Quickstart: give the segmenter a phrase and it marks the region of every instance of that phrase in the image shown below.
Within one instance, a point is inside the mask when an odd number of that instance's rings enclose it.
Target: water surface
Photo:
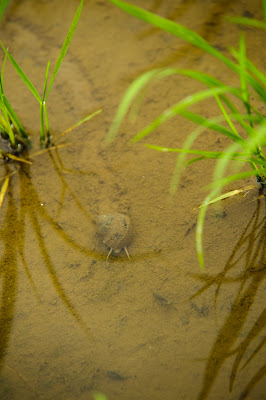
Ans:
[[[224,66],[209,56],[179,40],[125,14],[106,1],[85,2],[76,32],[48,100],[48,108],[54,144],[65,142],[66,146],[34,155],[38,151],[39,105],[8,63],[6,67],[5,92],[35,144],[29,155],[33,165],[1,164],[1,177],[13,172],[1,212],[1,280],[0,399],[92,399],[92,390],[103,392],[109,400],[244,399],[261,400],[266,392],[265,381],[265,200],[254,187],[245,197],[236,197],[221,203],[220,208],[210,208],[205,225],[204,243],[206,271],[200,272],[195,249],[196,206],[205,198],[202,189],[211,179],[213,162],[193,164],[183,172],[179,188],[174,198],[169,196],[169,188],[176,160],[176,155],[152,151],[139,144],[129,144],[129,139],[167,107],[201,88],[201,84],[178,76],[165,79],[149,91],[135,123],[125,122],[114,142],[108,147],[103,143],[122,95],[132,80],[150,68],[169,66],[202,70],[231,85],[238,84],[237,78]],[[1,29],[1,39],[41,93],[48,59],[54,65],[79,1],[38,1],[11,2],[4,17]],[[145,1],[145,8],[183,24],[196,31],[228,56],[228,46],[237,46],[240,29],[222,19],[226,15],[248,15],[262,20],[261,2],[215,1],[150,1]],[[130,215],[134,229],[133,239],[128,248],[131,262],[123,252],[106,260],[108,249],[97,235],[95,223],[98,214],[120,212]],[[170,147],[180,147],[195,126],[181,118],[175,118],[153,133],[145,142]],[[265,57],[265,38],[259,30],[245,29],[249,57],[262,70]],[[222,150],[229,144],[226,139],[205,131],[195,146],[208,150]],[[88,114],[101,108],[103,112],[86,124],[62,137],[60,133]],[[215,103],[211,101],[196,108],[207,118],[220,113]],[[254,184],[251,179],[236,187]]]

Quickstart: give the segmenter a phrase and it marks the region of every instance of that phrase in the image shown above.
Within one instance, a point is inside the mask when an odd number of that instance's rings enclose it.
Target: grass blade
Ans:
[[[233,17],[229,16],[231,17],[226,17],[227,21],[237,24],[254,27],[256,28],[265,29],[266,31],[266,23],[262,21],[251,18],[245,17]]]
[[[8,51],[4,46],[0,40],[0,43],[5,53],[13,65],[18,74],[23,81],[33,94],[35,96],[39,103],[41,103],[41,99],[37,91],[31,82],[14,59]]]
[[[78,22],[81,12],[84,0],[81,0],[78,8],[75,15],[69,30],[62,47],[58,58],[52,75],[48,90],[47,91],[45,99],[46,101],[52,85],[54,80],[57,74],[63,60],[67,51],[71,41]]]
[[[8,135],[10,140],[11,146],[15,150],[17,146],[15,136],[10,124],[8,113],[5,106],[4,101],[3,103],[4,94],[1,94],[0,99],[0,108],[2,112],[5,123],[6,131]]]
[[[9,176],[7,176],[2,186],[0,193],[0,206],[1,208],[6,192],[8,187],[9,181]]]
[[[4,94],[3,101],[9,116],[11,119],[18,133],[22,135],[20,136],[26,141],[27,145],[30,145],[30,140],[23,127],[18,118],[16,114],[12,108],[5,95]]]
[[[264,86],[266,86],[266,76],[247,58],[246,59],[246,65],[249,70],[254,76],[257,79],[261,81]],[[235,50],[231,48],[230,50],[232,55],[239,61],[239,53]]]
[[[10,0],[1,0],[0,5],[0,21],[1,21],[5,10]]]
[[[129,87],[126,92],[119,106],[106,138],[106,143],[108,144],[112,142],[123,120],[135,98],[151,80],[162,72],[162,69],[156,69],[147,72],[142,75],[135,80]]]
[[[235,142],[239,143],[243,148],[245,145],[245,140],[241,137],[239,136],[238,132],[234,132],[231,130],[218,123],[213,120],[208,119],[200,115],[186,110],[187,111],[181,112],[180,111],[180,115],[192,121],[198,125],[201,125],[207,128],[220,133],[228,137]],[[222,120],[224,120],[224,117],[222,117]],[[216,121],[219,118],[217,117]],[[234,117],[234,115],[231,116]]]
[[[174,35],[182,39],[199,48],[205,52],[215,57],[221,61],[236,73],[239,73],[239,66],[233,62],[212,46],[199,35],[195,32],[175,22],[159,16],[136,6],[124,2],[120,0],[108,0],[112,3],[121,9],[134,16],[161,29]],[[266,94],[264,88],[248,73],[247,80],[257,92],[264,101],[266,101]]]
[[[71,127],[66,130],[65,131],[61,133],[61,137],[62,136],[71,131],[74,130],[74,129],[82,124],[95,116],[101,112],[102,112],[102,109],[100,109],[91,114],[87,116],[80,120]]]
[[[210,201],[207,205],[214,204],[214,203],[228,198],[237,195],[242,195],[243,198],[251,189],[258,187],[254,185],[250,185],[246,187],[245,187],[242,189],[236,189],[223,194],[217,197]],[[201,208],[202,208],[203,205],[200,205],[200,206],[193,209],[194,210]]]
[[[223,157],[227,158],[227,152],[223,152],[207,151],[191,149],[179,148],[169,148],[155,145],[145,144],[146,147],[155,150],[163,152],[178,152],[183,153],[194,154],[202,156],[205,158],[210,159],[215,158],[217,159]],[[248,154],[239,152],[236,152],[230,155],[230,159],[234,159],[237,157],[243,157],[248,156]],[[249,161],[247,160],[242,160],[245,161]]]
[[[42,97],[42,101],[40,107],[40,121],[41,125],[40,130],[40,142],[42,145],[45,141],[45,134],[44,119],[44,115],[46,107],[45,97],[47,85],[49,71],[50,65],[50,61],[48,61],[46,71],[44,83],[43,93]],[[46,127],[47,129],[47,124]]]
[[[7,56],[6,52],[5,55],[1,71],[0,86],[0,94],[2,97],[2,101],[7,111],[8,115],[13,123],[18,133],[27,143],[29,146],[30,142],[29,139],[23,127],[7,99],[4,93],[3,85],[4,79],[4,72]]]
[[[48,114],[47,109],[46,102],[44,102],[44,112],[46,128],[46,133],[47,141],[46,145],[49,146],[50,144],[50,129],[49,125]]]
[[[134,137],[133,136],[132,142],[136,142],[142,139],[151,133],[155,129],[168,120],[177,114],[186,111],[186,108],[192,105],[211,97],[222,93],[229,92],[233,93],[237,91],[235,88],[226,86],[222,86],[224,87],[213,88],[201,91],[194,94],[185,98],[178,103],[166,110],[161,114],[149,125],[140,132]]]

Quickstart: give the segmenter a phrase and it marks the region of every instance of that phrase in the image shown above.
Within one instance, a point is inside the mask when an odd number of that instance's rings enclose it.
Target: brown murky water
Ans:
[[[110,400],[245,399],[260,400],[266,398],[265,369],[265,199],[257,200],[258,190],[254,189],[245,197],[224,201],[219,209],[211,207],[206,220],[204,242],[207,269],[200,273],[195,248],[195,227],[197,212],[192,210],[205,197],[201,188],[211,179],[213,162],[194,164],[184,171],[177,195],[170,199],[169,188],[176,156],[146,149],[143,144],[129,145],[129,139],[166,107],[202,87],[195,82],[179,77],[166,79],[149,92],[135,125],[125,122],[113,144],[106,148],[104,140],[118,104],[129,83],[143,71],[160,66],[194,68],[212,74],[230,84],[237,84],[237,79],[227,68],[196,49],[127,15],[107,2],[94,0],[85,2],[76,33],[48,99],[48,110],[55,143],[67,143],[67,146],[32,157],[32,166],[1,165],[1,176],[14,171],[1,212],[1,276],[0,399],[93,399],[92,390],[102,391]],[[79,2],[26,0],[12,2],[5,15],[1,29],[1,39],[41,93],[48,58],[54,63]],[[158,1],[146,0],[145,8],[177,21],[195,30],[228,55],[227,46],[238,44],[239,28],[222,20],[225,15],[247,15],[262,19],[261,1]],[[130,215],[134,228],[133,240],[128,247],[131,262],[124,253],[105,261],[108,250],[96,234],[95,221],[98,214],[115,211]],[[5,89],[7,96],[34,140],[32,154],[38,150],[39,105],[8,63],[6,67]],[[145,142],[179,148],[194,125],[177,117],[158,129]],[[265,36],[258,30],[246,29],[248,55],[260,69],[265,59]],[[226,139],[207,132],[196,142],[200,149],[222,150],[228,143]],[[59,139],[55,136],[73,125],[76,121],[99,108],[103,109],[102,113],[78,129]],[[215,104],[210,101],[198,107],[205,117],[214,116],[219,112]],[[238,185],[251,184],[251,179]]]

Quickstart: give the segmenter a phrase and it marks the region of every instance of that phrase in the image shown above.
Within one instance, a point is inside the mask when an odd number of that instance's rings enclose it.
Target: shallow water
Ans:
[[[205,196],[201,188],[211,180],[213,162],[193,164],[183,172],[177,194],[170,199],[169,188],[176,160],[176,155],[152,151],[139,144],[129,144],[129,139],[168,106],[201,88],[200,84],[181,77],[168,78],[149,91],[137,121],[133,124],[125,121],[112,145],[106,148],[104,141],[118,104],[129,83],[142,72],[154,67],[165,66],[200,69],[230,84],[238,84],[237,79],[227,68],[196,49],[129,16],[105,1],[86,1],[76,32],[48,100],[48,109],[54,144],[65,143],[64,147],[38,154],[39,105],[9,65],[6,66],[5,92],[35,143],[30,155],[33,165],[1,164],[1,177],[13,172],[6,197],[1,208],[1,278],[0,399],[93,399],[92,391],[100,391],[110,399],[168,399],[244,399],[261,400],[266,392],[265,377],[265,198],[258,199],[258,189],[254,188],[244,197],[236,197],[221,203],[220,208],[210,208],[205,225],[204,243],[206,271],[200,272],[195,248],[196,209]],[[11,3],[4,17],[1,30],[1,39],[41,93],[48,58],[54,65],[79,1],[25,1]],[[145,1],[145,8],[177,21],[195,30],[228,55],[227,46],[238,44],[239,28],[222,20],[225,15],[248,15],[262,19],[260,1],[200,1],[174,2],[170,1]],[[108,250],[97,235],[95,222],[98,214],[120,211],[130,216],[134,229],[133,238],[128,247],[131,262],[123,252],[106,260]],[[195,126],[181,118],[175,118],[156,131],[144,142],[178,148]],[[259,30],[246,29],[248,56],[262,70],[265,57],[265,38]],[[197,147],[212,150],[222,149],[229,143],[225,138],[206,132],[198,140]],[[88,114],[101,108],[103,112],[84,125],[62,137],[60,133]],[[197,106],[205,117],[215,116],[219,111],[213,102]],[[239,184],[239,188],[255,182],[248,180]]]

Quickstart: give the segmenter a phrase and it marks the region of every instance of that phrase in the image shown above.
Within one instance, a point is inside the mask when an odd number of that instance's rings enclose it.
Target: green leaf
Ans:
[[[149,125],[140,132],[134,137],[133,136],[132,142],[136,142],[142,139],[151,133],[155,129],[168,120],[177,114],[182,113],[187,110],[185,109],[192,105],[211,97],[221,93],[229,92],[234,93],[238,90],[232,87],[225,86],[223,87],[213,88],[201,91],[189,96],[185,98],[178,103],[172,106],[161,114]]]
[[[4,94],[3,101],[9,116],[13,123],[18,133],[21,134],[22,138],[26,141],[28,145],[30,145],[30,141],[28,136],[25,131],[19,119],[8,101],[5,95]]]
[[[13,65],[15,69],[20,77],[31,91],[38,101],[40,103],[41,103],[41,99],[37,91],[31,82],[14,59],[8,51],[0,41],[0,43],[4,51]]]
[[[86,122],[98,114],[102,112],[102,109],[100,109],[96,111],[85,117],[77,122],[72,126],[60,134],[62,135],[62,136],[69,132],[73,130],[82,124]]]
[[[109,1],[128,13],[163,30],[172,34],[186,41],[217,58],[235,72],[239,74],[239,66],[233,62],[212,46],[199,35],[195,32],[183,26],[178,23],[159,16],[145,10],[141,8],[124,2],[120,0],[109,0]],[[252,76],[248,73],[247,79],[248,81],[261,97],[266,102],[266,95],[265,91]]]
[[[106,138],[106,143],[108,144],[112,142],[123,120],[135,98],[151,80],[162,73],[162,69],[157,69],[146,72],[142,75],[133,82],[127,90],[119,106],[114,119],[112,123]]]
[[[0,21],[1,21],[5,10],[10,0],[1,0],[0,5]]]
[[[266,23],[265,23],[262,21],[251,18],[245,17],[231,17],[226,17],[226,19],[230,22],[237,24],[249,26],[262,29],[266,29]]]
[[[62,47],[58,58],[54,69],[48,89],[46,95],[45,99],[47,100],[47,98],[55,78],[58,72],[62,62],[64,58],[70,44],[77,25],[81,12],[84,0],[81,0],[78,8],[75,15],[69,30]]]

